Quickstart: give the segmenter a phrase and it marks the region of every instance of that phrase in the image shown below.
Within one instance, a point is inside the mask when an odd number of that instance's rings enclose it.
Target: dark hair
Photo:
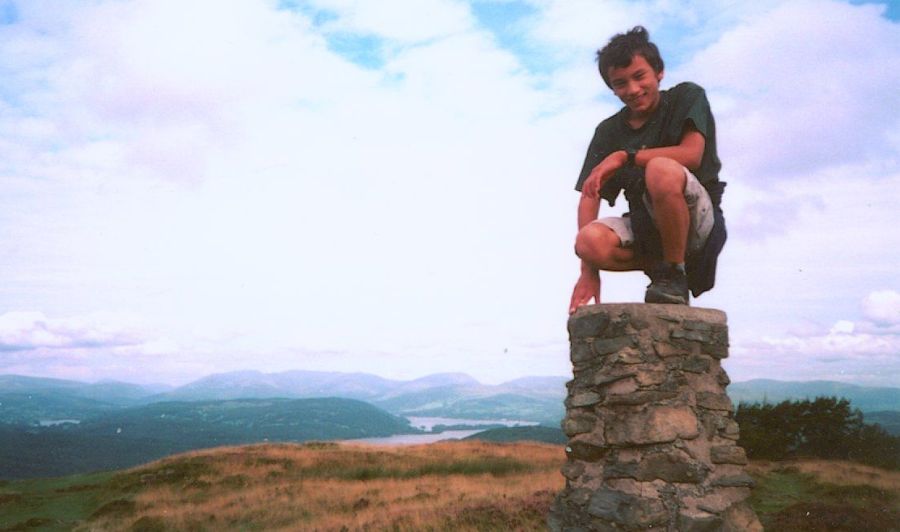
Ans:
[[[611,68],[624,68],[631,64],[634,55],[642,55],[657,74],[664,70],[664,63],[656,45],[649,41],[649,34],[643,26],[636,26],[626,33],[620,33],[611,38],[608,44],[597,52],[597,60],[600,73],[605,83],[611,88],[608,71]]]

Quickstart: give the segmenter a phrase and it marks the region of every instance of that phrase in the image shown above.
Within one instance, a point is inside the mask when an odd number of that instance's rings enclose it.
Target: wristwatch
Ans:
[[[638,150],[634,148],[627,148],[626,151],[627,157],[627,161],[626,165],[629,166],[635,166],[635,161],[636,155]]]

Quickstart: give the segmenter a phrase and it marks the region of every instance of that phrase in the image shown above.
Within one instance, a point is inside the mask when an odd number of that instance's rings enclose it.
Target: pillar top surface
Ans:
[[[605,303],[603,304],[582,306],[569,318],[569,322],[593,316],[604,316],[609,318],[621,316],[626,314],[633,318],[658,318],[670,321],[682,321],[686,320],[701,321],[712,324],[723,325],[727,323],[726,313],[717,309],[694,307],[682,305],[635,303]]]

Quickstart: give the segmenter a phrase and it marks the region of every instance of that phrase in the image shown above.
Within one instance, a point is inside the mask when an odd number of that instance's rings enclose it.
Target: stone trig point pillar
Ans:
[[[563,428],[568,437],[567,462],[562,470],[567,486],[557,497],[547,522],[552,531],[639,531],[655,530],[673,532],[762,531],[757,517],[746,502],[753,480],[742,468],[747,462],[744,450],[736,444],[739,433],[731,402],[724,390],[730,380],[719,363],[728,353],[728,334],[725,314],[721,311],[674,305],[642,304],[606,304],[581,307],[568,321],[574,377],[569,383]]]

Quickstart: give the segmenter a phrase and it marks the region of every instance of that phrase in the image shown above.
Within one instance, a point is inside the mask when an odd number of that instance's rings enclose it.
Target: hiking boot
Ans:
[[[671,263],[661,263],[655,267],[651,271],[647,272],[651,279],[651,284],[649,285],[645,294],[645,303],[651,303],[678,304],[685,305],[689,305],[689,294],[686,273]]]

